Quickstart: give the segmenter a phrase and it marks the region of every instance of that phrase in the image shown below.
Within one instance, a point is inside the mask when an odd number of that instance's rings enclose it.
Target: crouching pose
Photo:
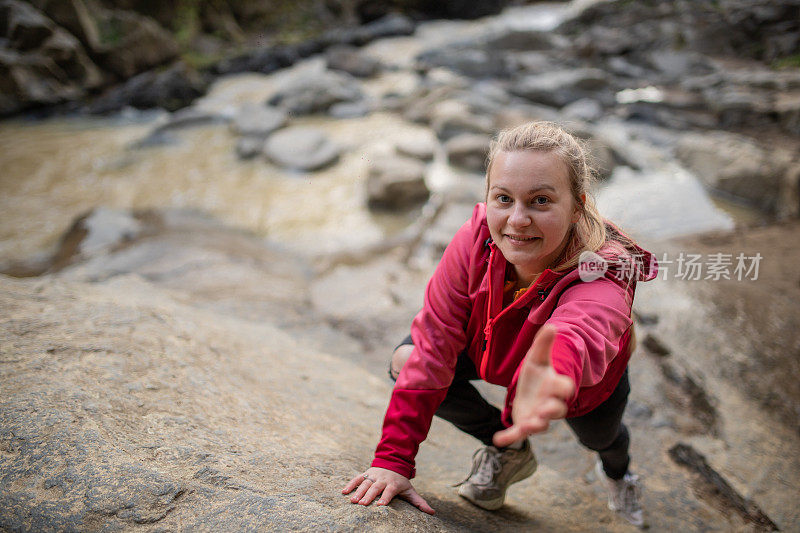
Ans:
[[[538,466],[527,436],[547,430],[551,420],[564,418],[583,446],[598,452],[597,473],[608,489],[609,507],[640,527],[644,523],[637,476],[630,472],[629,431],[621,421],[629,390],[627,366],[633,346],[631,309],[636,283],[656,277],[655,259],[599,214],[586,190],[592,176],[583,148],[575,138],[553,123],[535,122],[502,132],[489,150],[486,203],[480,203],[450,243],[426,289],[424,306],[412,322],[411,335],[393,352],[390,374],[396,380],[372,466],[343,487],[353,503],[386,505],[397,495],[427,513],[435,512],[410,484],[415,472],[415,456],[435,414],[481,441],[484,446],[475,453],[470,475],[458,488],[459,495],[489,511],[502,507],[508,486],[532,475]],[[508,388],[503,411],[488,403],[468,381],[479,379]]]

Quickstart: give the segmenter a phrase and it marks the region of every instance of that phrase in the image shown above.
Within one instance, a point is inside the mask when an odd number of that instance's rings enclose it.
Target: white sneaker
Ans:
[[[499,509],[504,503],[506,491],[511,484],[518,482],[532,475],[538,466],[529,441],[525,439],[522,448],[517,450],[507,448],[502,451],[493,446],[487,446],[478,450],[474,455],[472,471],[465,481],[459,484],[458,494],[483,509],[492,510]]]
[[[595,469],[598,480],[602,480],[606,486],[608,494],[608,507],[622,516],[630,523],[640,528],[646,528],[643,512],[640,501],[641,499],[641,485],[639,481],[639,477],[629,472],[620,480],[615,480],[608,477],[602,467],[602,463],[598,459]]]

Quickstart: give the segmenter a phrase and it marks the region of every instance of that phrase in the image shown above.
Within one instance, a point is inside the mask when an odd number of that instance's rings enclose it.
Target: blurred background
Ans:
[[[484,195],[485,159],[491,137],[499,130],[532,120],[556,120],[585,141],[596,170],[595,196],[601,211],[655,253],[662,266],[658,281],[640,287],[634,311],[642,347],[631,367],[635,385],[629,421],[640,436],[641,471],[651,477],[656,526],[687,529],[798,528],[800,424],[800,8],[800,0],[573,0],[564,2],[428,0],[300,0],[296,1],[0,0],[0,271],[6,287],[60,287],[62,283],[113,291],[119,302],[133,302],[140,291],[171,295],[188,305],[229,318],[272,325],[303,344],[350,362],[374,376],[384,377],[388,350],[402,338],[422,300],[425,283],[448,241]],[[578,479],[586,476],[563,427],[543,441],[552,466]],[[65,300],[55,288],[43,299],[82,318],[82,288]],[[1,376],[27,376],[42,387],[42,368],[22,357]],[[582,508],[565,524],[580,531],[596,510]],[[146,314],[128,316],[111,306],[106,314],[136,327]],[[9,326],[3,337],[10,347],[29,330]],[[47,423],[33,416],[16,421],[37,434]],[[490,526],[511,529],[531,517],[505,517]],[[93,339],[87,319],[68,326]],[[570,506],[566,499],[546,502],[557,514]],[[689,272],[684,261],[695,255],[701,270]],[[447,501],[450,495],[431,484],[426,489]],[[23,295],[8,288],[10,302],[28,301]],[[37,403],[12,395],[24,411]],[[556,487],[559,479],[544,477],[545,486]],[[445,469],[461,467],[448,455]],[[358,450],[373,446],[371,434]],[[21,527],[13,516],[5,526]]]

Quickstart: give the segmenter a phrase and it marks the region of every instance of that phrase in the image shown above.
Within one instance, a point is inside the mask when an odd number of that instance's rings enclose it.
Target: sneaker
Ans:
[[[597,476],[599,480],[604,480],[608,493],[608,507],[621,515],[630,523],[640,528],[646,528],[646,526],[640,501],[641,499],[641,485],[639,481],[639,477],[629,472],[620,480],[615,480],[608,477],[603,470],[602,463],[598,460],[595,468]]]
[[[501,450],[493,446],[487,446],[478,450],[473,456],[473,464],[471,473],[459,486],[458,494],[477,506],[487,510],[495,510],[500,508],[504,503],[507,488],[512,484],[531,476],[537,468],[537,462],[529,442],[526,438],[521,449],[517,450],[508,448]]]

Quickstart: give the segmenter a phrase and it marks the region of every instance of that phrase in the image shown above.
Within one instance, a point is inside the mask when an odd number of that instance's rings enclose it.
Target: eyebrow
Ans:
[[[529,190],[526,194],[531,194],[539,191],[546,190],[556,192],[555,188],[549,185],[543,185]],[[502,186],[494,185],[489,190],[497,189],[504,192],[511,192],[510,190]]]

